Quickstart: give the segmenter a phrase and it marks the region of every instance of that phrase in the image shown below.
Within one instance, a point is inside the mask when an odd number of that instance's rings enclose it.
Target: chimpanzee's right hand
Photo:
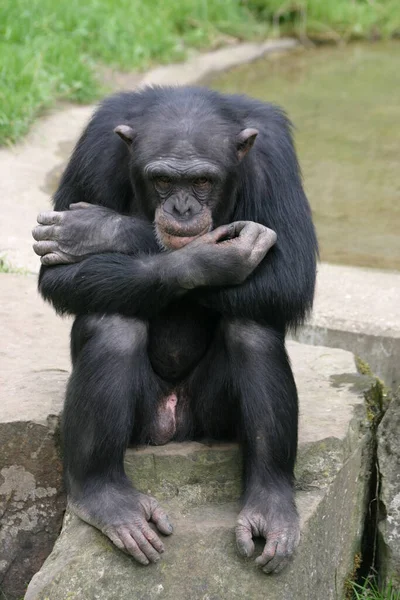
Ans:
[[[222,286],[242,284],[263,259],[268,251],[276,242],[277,236],[274,231],[258,223],[247,221],[240,221],[221,226],[189,243],[183,248],[174,252],[176,258],[180,258],[179,268],[182,274],[180,281],[183,288],[190,289],[201,286]]]
[[[114,251],[120,251],[117,245],[119,240],[118,229],[124,216],[105,207],[82,202],[71,204],[68,211],[44,211],[37,216],[38,224],[33,230],[32,234],[36,242],[33,246],[35,253],[41,257],[41,261],[44,265],[67,264],[78,262],[91,254]]]

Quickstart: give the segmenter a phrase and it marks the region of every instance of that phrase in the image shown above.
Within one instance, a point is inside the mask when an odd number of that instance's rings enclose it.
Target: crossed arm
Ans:
[[[33,231],[35,252],[41,257],[42,266],[39,278],[39,288],[44,298],[52,302],[58,312],[78,314],[93,312],[118,313],[128,316],[141,316],[147,318],[160,311],[174,299],[195,289],[219,289],[242,285],[263,259],[276,240],[276,233],[259,224],[250,222],[239,222],[222,226],[192,242],[179,250],[160,252],[154,236],[152,224],[144,220],[123,215],[104,207],[83,203],[71,205],[69,211],[53,211],[42,213],[38,216],[38,225]]]

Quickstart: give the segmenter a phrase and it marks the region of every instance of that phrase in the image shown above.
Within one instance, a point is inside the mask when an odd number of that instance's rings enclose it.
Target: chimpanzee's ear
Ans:
[[[119,125],[114,129],[114,133],[115,133],[129,146],[132,144],[134,133],[133,129],[130,126],[126,125]]]
[[[242,160],[247,153],[251,149],[258,134],[258,130],[254,128],[246,128],[239,133],[237,140],[237,151],[239,160]]]

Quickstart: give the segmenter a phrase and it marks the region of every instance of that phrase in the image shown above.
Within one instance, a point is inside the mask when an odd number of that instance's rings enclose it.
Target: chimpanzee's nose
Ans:
[[[165,202],[164,206],[164,210],[175,218],[182,219],[190,219],[201,211],[201,206],[198,201],[193,198],[187,196],[185,197],[178,197],[170,198]]]
[[[173,211],[176,216],[177,216],[184,217],[182,216],[189,217],[190,215],[191,209],[189,199],[187,198],[181,199],[183,198],[178,198],[174,203],[173,207]]]

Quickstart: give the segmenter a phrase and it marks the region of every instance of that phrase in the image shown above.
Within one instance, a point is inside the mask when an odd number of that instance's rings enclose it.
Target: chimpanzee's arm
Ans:
[[[178,250],[154,254],[141,254],[130,256],[114,253],[93,255],[75,264],[42,267],[39,278],[39,288],[43,297],[51,302],[60,313],[86,314],[92,312],[109,313],[118,313],[128,316],[149,317],[161,310],[175,298],[185,294],[189,290],[205,286],[241,284],[256,267],[276,240],[275,232],[254,223],[239,222],[220,227]]]
[[[261,263],[245,282],[238,286],[234,286],[196,290],[192,293],[199,303],[230,317],[246,318],[261,323],[267,323],[272,324],[282,331],[291,326],[295,327],[301,323],[311,308],[313,300],[315,280],[315,255],[310,254],[307,261],[303,263],[300,256],[298,263],[296,257],[284,258],[280,249],[278,236],[276,247],[272,248]]]
[[[148,317],[162,309],[172,300],[185,292],[178,281],[177,274],[179,270],[176,264],[176,255],[172,254],[141,255],[134,257],[117,254],[102,254],[91,256],[76,264],[46,267],[42,265],[39,277],[39,291],[45,299],[51,302],[59,313],[86,314],[94,312],[107,313],[118,313],[128,316],[136,316]]]
[[[159,252],[152,223],[145,219],[121,214],[112,209],[83,202],[70,205],[70,210],[56,211],[48,211],[40,213],[37,219],[39,224],[33,229],[33,235],[35,239],[34,250],[40,257],[43,265],[70,264],[78,262],[91,255],[109,252],[115,252],[123,254],[136,254],[141,251],[152,253]]]
[[[242,104],[247,112],[251,109],[251,124],[261,131],[254,147],[241,165],[239,195],[234,220],[251,220],[262,224],[277,232],[277,242],[251,276],[241,286],[196,291],[199,302],[229,316],[247,318],[271,324],[282,329],[300,324],[311,308],[313,300],[318,246],[309,205],[303,190],[299,167],[287,118],[279,109],[239,97],[234,97],[235,106],[239,109]]]

